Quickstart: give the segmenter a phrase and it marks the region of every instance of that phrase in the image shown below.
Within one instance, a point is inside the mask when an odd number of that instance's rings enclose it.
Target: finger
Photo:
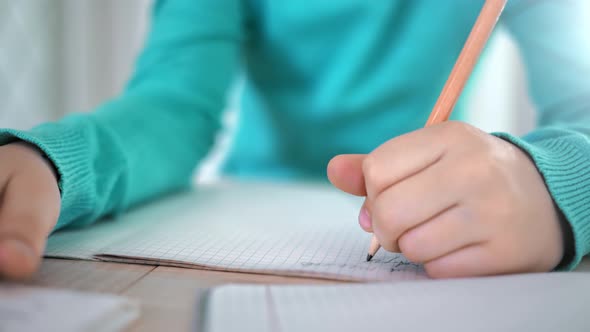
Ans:
[[[370,211],[366,200],[365,200],[359,214],[359,219],[358,217],[360,227],[367,232],[372,233],[373,231]]]
[[[20,279],[28,277],[36,270],[43,252],[47,236],[53,228],[59,213],[59,194],[57,186],[43,178],[27,176],[16,174],[8,180],[4,194],[0,214],[0,275],[10,278]]]
[[[422,263],[430,261],[448,254],[466,246],[484,242],[486,231],[482,225],[478,224],[471,214],[465,207],[459,206],[454,206],[431,219],[407,231],[401,235],[398,241],[400,251],[411,261],[418,263]]]
[[[482,276],[504,274],[519,273],[537,271],[525,265],[517,259],[513,260],[508,256],[504,254],[503,250],[495,250],[487,241],[486,243],[467,246],[451,253],[424,264],[425,269],[428,275],[433,278],[452,278]]]
[[[31,248],[31,247],[17,237],[10,235],[6,237],[0,238],[0,276],[10,279],[21,279],[29,277],[36,269],[40,262],[40,257]]]
[[[358,196],[366,196],[365,183],[362,168],[362,164],[363,160],[366,155],[358,154],[349,154],[347,155],[339,155],[333,158],[329,163],[327,169],[328,178],[333,185],[343,191]]]
[[[447,175],[452,168],[449,162],[441,162],[388,188],[371,201],[372,222],[373,230],[386,250],[399,251],[398,238],[407,231],[433,218],[449,208],[458,204],[462,197],[463,193],[461,189],[464,185],[453,177]]]
[[[365,184],[368,197],[373,198],[377,196],[387,188],[425,169],[442,158],[446,152],[447,142],[441,135],[441,131],[438,125],[418,130],[401,136],[388,141],[369,154],[363,161],[362,167],[365,180]]]

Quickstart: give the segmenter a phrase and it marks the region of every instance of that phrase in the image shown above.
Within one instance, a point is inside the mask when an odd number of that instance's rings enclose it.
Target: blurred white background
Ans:
[[[151,0],[0,0],[0,119],[2,127],[27,128],[41,121],[59,118],[66,112],[89,110],[120,90],[130,73],[135,55],[141,47],[148,22],[148,10]]]
[[[141,47],[149,22],[150,0],[0,0],[0,127],[27,128],[40,122],[59,118],[68,112],[90,110],[119,92],[132,71],[134,59]],[[505,130],[518,134],[524,133],[531,128],[534,122],[534,113],[527,97],[524,76],[516,48],[508,35],[500,29],[492,42],[490,52],[483,60],[475,87],[467,100],[468,121],[487,131]]]

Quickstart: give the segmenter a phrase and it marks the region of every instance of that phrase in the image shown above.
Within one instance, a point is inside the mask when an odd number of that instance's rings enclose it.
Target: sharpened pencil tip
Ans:
[[[373,255],[369,254],[367,254],[366,259],[367,262],[371,261],[373,257]]]

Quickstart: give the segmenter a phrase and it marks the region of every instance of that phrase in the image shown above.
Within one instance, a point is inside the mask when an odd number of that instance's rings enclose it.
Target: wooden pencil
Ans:
[[[486,0],[481,10],[453,68],[432,110],[425,126],[433,125],[448,120],[455,105],[460,96],[462,91],[472,72],[474,67],[494,28],[505,6],[507,0]],[[373,235],[366,259],[368,262],[372,259],[381,246],[375,236]]]

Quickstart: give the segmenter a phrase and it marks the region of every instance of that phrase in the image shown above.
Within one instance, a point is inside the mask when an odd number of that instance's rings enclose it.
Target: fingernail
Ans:
[[[367,208],[363,207],[360,212],[358,217],[359,223],[364,229],[367,229],[371,227],[371,219],[368,211]]]

